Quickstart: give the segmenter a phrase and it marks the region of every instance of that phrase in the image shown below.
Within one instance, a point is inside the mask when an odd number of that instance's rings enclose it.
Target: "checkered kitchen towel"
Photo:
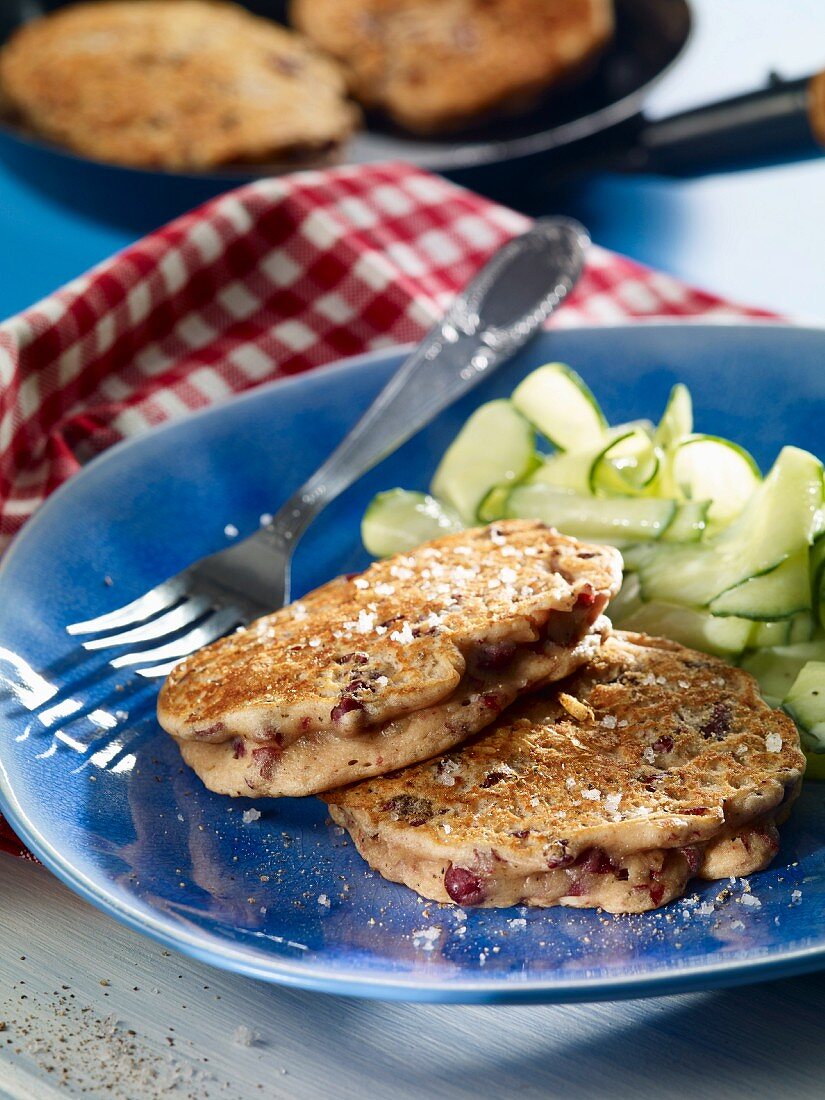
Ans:
[[[0,327],[0,552],[47,496],[92,456],[117,441],[270,380],[299,373],[342,357],[420,337],[453,296],[499,245],[528,226],[525,218],[443,180],[399,163],[307,173],[262,181],[220,197],[149,236]],[[759,311],[741,309],[594,246],[578,288],[551,324],[566,327],[654,315],[759,316]],[[0,818],[0,848],[20,853],[20,846]]]

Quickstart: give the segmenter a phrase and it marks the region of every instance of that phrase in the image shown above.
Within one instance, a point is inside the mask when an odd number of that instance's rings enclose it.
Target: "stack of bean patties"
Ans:
[[[445,537],[372,566],[357,577],[338,579],[194,655],[174,668],[160,694],[158,714],[185,758],[210,789],[234,796],[323,795],[334,819],[348,828],[361,854],[385,877],[405,883],[427,897],[469,905],[598,905],[616,912],[650,909],[679,895],[693,874],[713,878],[764,868],[778,849],[776,827],[798,791],[804,764],[794,724],[762,703],[751,677],[716,660],[664,641],[613,633],[603,612],[622,581],[619,552],[568,538],[538,522],[510,521]]]

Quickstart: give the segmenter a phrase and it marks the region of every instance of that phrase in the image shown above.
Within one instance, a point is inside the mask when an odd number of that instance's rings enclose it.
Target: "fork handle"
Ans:
[[[522,347],[569,294],[580,274],[590,237],[580,224],[564,217],[538,220],[529,231],[505,244],[456,298],[441,321],[435,324],[328,459],[280,509],[271,522],[254,536],[281,548],[297,539],[322,508],[469,390]]]

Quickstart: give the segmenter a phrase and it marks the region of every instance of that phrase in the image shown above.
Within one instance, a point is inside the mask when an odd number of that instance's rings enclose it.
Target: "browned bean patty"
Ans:
[[[468,905],[600,906],[611,912],[639,912],[657,907],[682,894],[691,876],[715,879],[762,870],[779,850],[777,828],[798,793],[805,764],[794,723],[762,702],[755,681],[746,672],[672,642],[617,632],[568,680],[502,715],[496,723],[449,755],[324,795],[334,820],[348,829],[363,857],[386,878],[405,883],[424,897]]]
[[[266,19],[257,18],[238,5],[210,0],[112,0],[71,5],[20,28],[0,53],[0,82],[4,100],[23,123],[42,135],[89,157],[132,166],[200,169],[233,163],[272,161],[290,157],[326,154],[345,140],[358,123],[358,111],[346,98],[345,80],[336,62],[321,56],[300,36]]]
[[[509,521],[448,536],[373,565],[360,576],[335,580],[306,597],[185,659],[171,672],[159,695],[158,714],[162,726],[177,739],[184,757],[211,789],[234,795],[292,795],[312,793],[421,760],[452,747],[490,723],[516,696],[573,672],[597,650],[607,624],[599,617],[622,580],[619,552],[569,539],[537,522]]]

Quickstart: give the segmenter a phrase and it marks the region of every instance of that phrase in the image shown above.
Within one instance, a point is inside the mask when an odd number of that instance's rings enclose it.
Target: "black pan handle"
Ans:
[[[677,174],[785,155],[800,156],[822,151],[825,146],[825,78],[824,74],[787,81],[772,76],[766,88],[653,122],[643,122],[635,137],[634,145],[625,152],[623,167],[629,170]]]

